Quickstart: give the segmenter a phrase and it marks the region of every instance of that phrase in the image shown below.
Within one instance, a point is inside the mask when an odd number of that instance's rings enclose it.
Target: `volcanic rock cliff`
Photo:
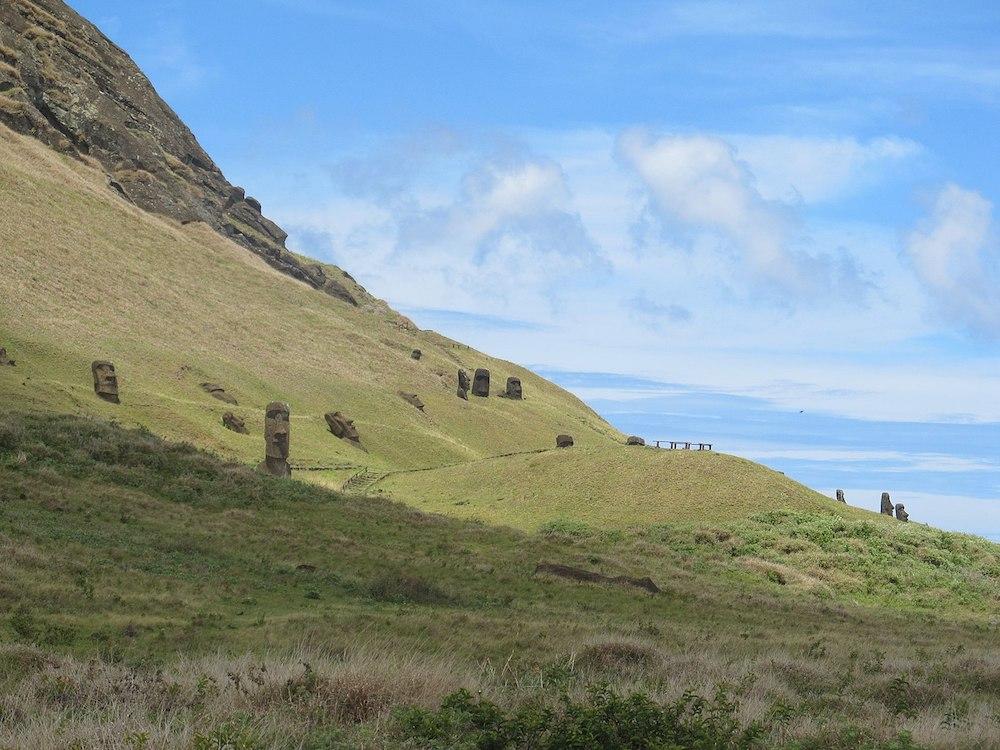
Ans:
[[[37,137],[59,151],[96,161],[107,173],[109,187],[136,206],[186,223],[200,220],[258,255],[270,265],[318,289],[355,305],[364,292],[344,272],[299,259],[285,248],[286,232],[262,215],[260,203],[229,182],[181,120],[162,99],[129,56],[61,0],[0,0],[0,120],[17,131]]]

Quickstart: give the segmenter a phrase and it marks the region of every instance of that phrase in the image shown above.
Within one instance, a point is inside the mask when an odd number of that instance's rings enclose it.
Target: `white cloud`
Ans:
[[[906,251],[916,273],[936,304],[940,314],[949,320],[979,332],[994,336],[1000,335],[1000,305],[996,293],[1000,280],[1000,247],[993,218],[993,204],[978,193],[949,183],[936,196],[929,215],[907,238]]]

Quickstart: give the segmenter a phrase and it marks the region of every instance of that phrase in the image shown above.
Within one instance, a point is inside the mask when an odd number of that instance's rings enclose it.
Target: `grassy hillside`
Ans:
[[[747,517],[766,511],[784,509],[826,513],[853,518],[867,514],[818,494],[778,473],[747,460],[715,452],[668,451],[620,445],[597,447],[578,447],[480,460],[438,469],[393,473],[376,484],[373,489],[427,510],[533,530],[541,524],[563,521],[581,522],[599,528],[617,528],[668,521],[710,522]]]
[[[487,356],[431,332],[421,331],[336,272],[362,304],[357,309],[279,273],[200,223],[183,226],[133,208],[108,188],[103,173],[54,153],[37,142],[0,127],[0,346],[6,346],[19,367],[0,372],[0,400],[27,408],[99,416],[147,426],[164,436],[191,441],[248,463],[261,460],[263,409],[270,400],[283,399],[292,405],[292,465],[419,467],[549,446],[559,432],[571,432],[582,445],[608,443],[621,437],[575,397],[520,367]],[[458,367],[491,369],[497,393],[511,374],[522,378],[527,400],[518,403],[498,398],[461,400],[455,396]],[[105,357],[117,365],[123,404],[111,407],[92,395],[90,362]],[[233,411],[246,420],[250,437],[226,431],[219,420],[228,407],[199,388],[206,381],[222,384],[240,401]],[[338,409],[357,422],[365,452],[330,436],[322,414]],[[400,391],[417,393],[427,406],[423,414],[399,397]],[[418,362],[409,356],[418,347],[424,354]]]
[[[185,446],[85,419],[0,414],[0,748],[170,748],[523,747],[527,745],[473,743],[473,730],[497,721],[508,731],[524,722],[520,710],[565,741],[569,729],[537,712],[546,705],[559,717],[570,700],[575,723],[611,710],[602,697],[588,698],[588,687],[605,681],[623,695],[637,691],[667,712],[678,699],[689,703],[681,717],[660,716],[655,725],[688,738],[684,747],[834,748],[990,747],[1000,734],[1000,636],[994,616],[1000,603],[998,548],[985,541],[910,525],[844,520],[825,514],[763,514],[735,524],[664,525],[614,532],[576,527],[533,534],[429,515],[387,501],[346,497],[305,483],[268,478]],[[609,574],[650,575],[661,594],[532,574],[537,562],[565,564]],[[434,713],[445,696],[461,688],[481,693],[501,713],[454,698],[442,714]],[[735,733],[752,730],[753,742],[722,741],[731,723]],[[688,689],[707,699],[698,714],[683,694]],[[408,704],[433,713],[393,713]],[[647,711],[633,700],[615,711]]]

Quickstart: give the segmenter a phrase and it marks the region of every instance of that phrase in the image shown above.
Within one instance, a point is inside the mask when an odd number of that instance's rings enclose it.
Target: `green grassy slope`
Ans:
[[[510,707],[528,700],[558,703],[561,691],[581,697],[587,685],[602,682],[671,702],[688,688],[710,697],[723,685],[739,708],[723,708],[722,718],[765,725],[758,747],[789,747],[795,738],[813,738],[796,748],[914,747],[877,744],[907,730],[922,747],[991,747],[1000,735],[1000,633],[992,619],[1000,605],[998,548],[983,540],[909,525],[843,520],[824,514],[762,514],[734,524],[657,526],[616,532],[577,529],[531,534],[426,514],[384,500],[346,497],[302,482],[271,479],[184,446],[84,419],[1,413],[0,418],[0,747],[209,748],[225,745],[192,742],[217,731],[249,749],[397,746],[389,711],[400,704],[434,706],[453,689],[468,688]],[[659,595],[532,574],[541,561],[573,565],[611,575],[650,575],[664,591]]]
[[[671,451],[616,445],[600,447],[578,447],[480,460],[440,469],[392,473],[374,486],[375,490],[431,511],[514,525],[532,531],[540,524],[568,520],[606,529],[669,521],[709,522],[748,517],[760,512],[784,509],[826,513],[853,518],[869,514],[833,501],[774,471],[738,457],[712,452]]]
[[[325,296],[279,273],[202,225],[180,226],[130,207],[105,185],[104,176],[5,129],[0,131],[0,339],[19,367],[0,372],[0,399],[23,407],[100,416],[147,426],[165,436],[188,440],[250,463],[261,458],[262,407],[275,398],[289,401],[293,413],[292,465],[420,467],[551,445],[558,432],[571,431],[584,445],[613,442],[621,437],[575,397],[522,368],[489,357],[436,334],[415,329],[409,321],[366,295],[361,309]],[[517,403],[497,398],[462,401],[455,396],[457,367],[491,369],[496,391],[510,374],[522,378],[527,400]],[[92,395],[89,362],[102,357],[115,362],[122,388],[122,406],[105,405]],[[235,412],[246,419],[251,437],[225,431],[219,418],[229,407],[202,392],[200,382],[219,382],[240,400]],[[367,453],[331,437],[321,415],[339,409],[357,422]],[[416,392],[427,405],[424,414],[398,397],[398,391]],[[409,357],[416,347],[425,353],[419,362]]]

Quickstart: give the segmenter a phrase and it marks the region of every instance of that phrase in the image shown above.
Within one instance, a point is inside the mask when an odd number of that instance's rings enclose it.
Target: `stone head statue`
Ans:
[[[517,400],[521,400],[523,396],[522,393],[522,387],[520,379],[515,377],[509,377],[507,380],[505,393],[507,398]]]
[[[474,380],[472,386],[472,394],[481,397],[488,397],[490,389],[490,371],[487,369],[480,368],[475,371]]]
[[[836,500],[843,503],[846,503],[845,494],[842,489],[836,489]]]
[[[904,505],[900,503],[895,505],[895,510],[896,518],[901,521],[907,522],[909,517]]]
[[[95,394],[104,400],[116,404],[120,403],[118,383],[114,365],[110,362],[104,361],[96,361],[92,363],[92,370]]]
[[[883,492],[881,498],[881,513],[886,515],[893,516],[894,507],[888,492]]]
[[[268,473],[277,476],[290,476],[291,470],[288,460],[290,449],[290,410],[288,405],[282,402],[272,402],[267,406],[265,416],[265,461],[261,464],[261,468]]]

